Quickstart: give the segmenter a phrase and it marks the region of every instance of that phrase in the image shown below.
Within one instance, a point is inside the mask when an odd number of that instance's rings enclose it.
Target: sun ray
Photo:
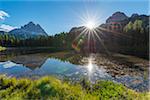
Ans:
[[[115,35],[121,35],[128,38],[131,38],[131,36],[126,35],[122,33],[110,30],[102,27],[98,27],[98,29],[108,32],[114,33],[112,34]]]
[[[85,34],[87,30],[86,28],[83,28],[83,30],[74,40],[74,41],[78,39],[81,35],[85,35]]]
[[[108,50],[104,44],[101,38],[101,37],[103,34],[102,30],[99,25],[100,25],[100,20],[98,16],[96,16],[96,13],[92,14],[91,14],[87,11],[85,12],[86,16],[79,16],[83,23],[84,24],[80,25],[84,27],[82,29],[81,27],[78,36],[75,36],[77,37],[73,40],[75,41],[79,39],[80,42],[80,37],[82,36],[86,36],[84,40],[85,40],[85,45],[82,44],[82,45],[87,47],[88,49],[86,50],[90,50],[90,53],[92,49],[92,53],[96,47],[94,46],[98,46],[95,44],[95,41],[99,41],[106,52],[108,54],[110,54]],[[91,47],[92,45],[93,47]]]
[[[101,38],[100,39],[100,35],[99,37],[97,33],[93,34],[96,35],[96,36],[106,51],[107,54],[110,55],[110,52],[108,50],[105,46]]]

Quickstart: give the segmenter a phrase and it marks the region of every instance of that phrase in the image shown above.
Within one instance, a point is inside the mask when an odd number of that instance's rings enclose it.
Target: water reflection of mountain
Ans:
[[[23,55],[14,57],[11,61],[12,61],[18,64],[22,64],[27,67],[33,70],[37,68],[39,68],[44,64],[48,57],[49,56],[38,54],[34,55],[36,54],[31,54],[29,55]]]
[[[7,61],[11,61],[18,64],[22,64],[27,67],[33,70],[36,68],[40,68],[45,62],[48,58],[54,58],[61,61],[65,62],[68,61],[70,62],[70,60],[66,59],[69,57],[66,57],[62,56],[64,57],[54,56],[50,54],[52,53],[48,54],[50,53],[43,53],[29,54],[23,54],[21,53],[20,55],[20,52],[11,52],[11,53],[6,55],[4,54],[0,56],[0,61],[4,62]]]

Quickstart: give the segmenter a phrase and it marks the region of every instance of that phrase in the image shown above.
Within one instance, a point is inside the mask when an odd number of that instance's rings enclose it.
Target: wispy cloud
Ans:
[[[0,10],[0,20],[5,20],[5,17],[9,17],[9,14],[4,11]]]
[[[1,25],[0,26],[0,31],[3,31],[8,32],[16,28],[18,28],[10,25],[3,24]]]

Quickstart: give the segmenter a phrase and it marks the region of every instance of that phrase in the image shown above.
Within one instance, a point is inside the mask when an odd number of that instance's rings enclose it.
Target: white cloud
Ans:
[[[4,11],[0,10],[0,20],[5,20],[5,17],[9,17],[9,14]]]
[[[10,25],[3,24],[1,25],[0,26],[0,31],[3,31],[8,32],[18,27],[14,27]]]

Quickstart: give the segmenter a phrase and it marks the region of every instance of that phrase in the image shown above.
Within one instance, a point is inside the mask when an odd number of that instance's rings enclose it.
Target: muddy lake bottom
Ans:
[[[10,77],[22,78],[23,77],[34,79],[45,76],[55,76],[62,80],[66,78],[70,81],[73,82],[77,82],[84,78],[87,79],[93,83],[97,81],[98,80],[108,80],[125,85],[127,87],[136,91],[142,92],[150,90],[149,89],[149,78],[148,80],[149,72],[148,68],[149,66],[149,61],[144,59],[132,56],[119,54],[113,54],[110,56],[103,54],[91,54],[87,56],[87,55],[78,54],[67,52],[57,52],[55,53],[46,53],[24,54],[18,54],[16,53],[0,55],[0,74],[2,74],[6,75]]]

